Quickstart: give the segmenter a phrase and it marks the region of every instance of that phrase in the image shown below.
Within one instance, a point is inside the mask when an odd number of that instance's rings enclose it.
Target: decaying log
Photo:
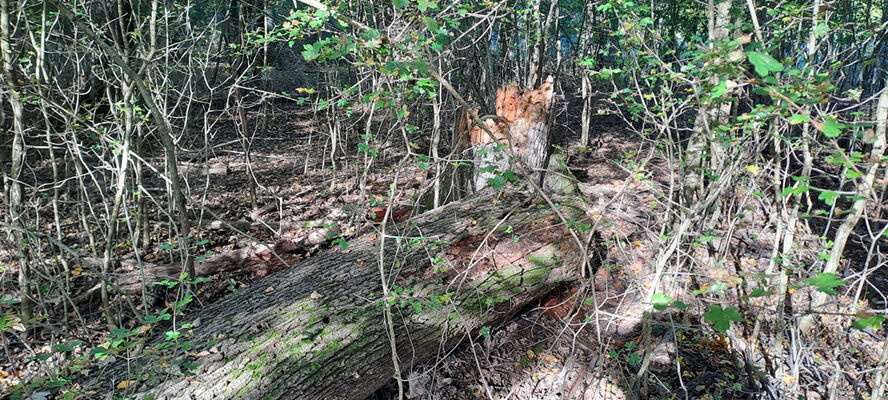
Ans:
[[[227,230],[236,231],[243,231],[260,230],[258,231],[271,230],[277,232],[283,232],[304,229],[308,227],[321,226],[330,222],[325,222],[321,223],[317,220],[301,221],[292,220],[278,221],[264,221],[260,220],[252,222],[244,221],[231,221],[213,220],[204,222],[205,227],[211,230],[223,231]]]
[[[226,163],[211,163],[207,164],[201,163],[181,162],[178,167],[179,171],[184,174],[210,175],[213,176],[223,176],[229,174],[229,165]]]
[[[195,273],[199,276],[207,277],[217,274],[241,270],[266,264],[261,270],[273,271],[297,261],[311,248],[330,241],[341,233],[341,227],[333,221],[309,221],[257,222],[212,220],[204,222],[204,227],[213,230],[233,229],[242,231],[270,229],[286,231],[306,228],[306,224],[316,227],[307,235],[295,240],[284,240],[269,245],[259,244],[209,256],[195,261]],[[178,264],[161,264],[143,261],[131,258],[114,261],[114,273],[112,277],[117,289],[125,293],[136,294],[142,292],[142,286],[150,287],[156,282],[167,280],[175,280],[182,274],[182,266]],[[102,268],[103,262],[102,258],[82,257],[76,260],[96,269]],[[92,298],[99,285],[82,292],[77,298],[78,303],[85,302]]]
[[[553,101],[554,87],[554,78],[550,75],[544,84],[535,90],[521,90],[514,84],[497,90],[496,107],[496,118],[485,118],[485,126],[494,134],[494,138],[478,125],[473,126],[468,133],[470,141],[475,147],[475,164],[474,185],[477,191],[486,187],[489,179],[496,176],[495,172],[487,170],[489,166],[496,166],[499,173],[508,169],[509,163],[507,152],[495,150],[497,142],[511,147],[521,158],[531,170],[537,170],[543,167],[546,161],[549,139],[549,115]],[[535,172],[532,178],[539,182],[539,174]]]
[[[329,241],[340,234],[337,224],[329,227],[315,230],[305,238],[294,240],[284,240],[271,245],[260,244],[234,250],[195,261],[194,265],[197,276],[207,277],[216,274],[245,269],[261,264],[266,264],[266,270],[272,270],[295,263],[312,247]],[[143,262],[139,263],[133,259],[121,260],[116,278],[116,282],[120,290],[129,293],[140,293],[143,282],[149,287],[155,282],[167,279],[175,280],[182,272],[181,264],[156,264]]]
[[[225,272],[240,270],[260,264],[274,264],[293,263],[297,259],[291,256],[303,254],[313,244],[305,240],[297,241],[283,241],[270,246],[259,244],[216,255],[194,262],[195,272],[198,276],[206,277]],[[141,265],[134,260],[128,259],[120,262],[121,266],[116,282],[120,290],[129,293],[140,293],[143,283],[150,287],[154,282],[177,279],[182,273],[182,266],[177,264],[157,264],[141,262]],[[276,258],[281,257],[283,261]]]
[[[189,350],[175,358],[145,356],[118,361],[83,387],[98,395],[136,394],[136,398],[179,399],[362,399],[393,378],[392,356],[383,317],[383,301],[392,304],[398,355],[402,369],[420,363],[478,333],[482,326],[493,327],[577,275],[580,255],[563,226],[553,222],[552,211],[534,205],[525,189],[506,196],[484,193],[413,218],[388,232],[398,231],[398,237],[387,236],[384,267],[396,296],[383,300],[378,265],[379,253],[377,233],[366,234],[350,240],[346,251],[337,246],[247,287],[181,321],[201,321],[192,328],[181,331],[179,341],[191,344]],[[145,349],[168,343],[161,335],[146,344]],[[570,198],[561,201],[564,212],[571,213]],[[189,372],[185,365],[197,366]]]
[[[196,276],[206,277],[248,269],[261,276],[281,269],[303,259],[305,255],[323,243],[329,242],[341,233],[339,226],[335,224],[325,224],[324,228],[316,229],[306,236],[295,240],[284,240],[271,245],[260,244],[242,248],[196,260],[194,263]],[[128,294],[142,294],[142,287],[151,288],[155,282],[167,280],[176,281],[183,271],[181,264],[161,264],[137,260],[132,257],[113,262],[114,274],[110,277],[113,281],[115,289]],[[98,283],[91,287],[81,291],[74,300],[75,304],[82,304],[93,300],[99,293],[102,284]],[[81,257],[74,260],[96,270],[103,266],[103,259],[94,257]],[[208,226],[212,228],[232,224],[227,222],[215,221]],[[294,227],[299,223],[290,222]],[[247,228],[251,227],[247,222]]]
[[[263,263],[262,271],[268,272],[283,268],[285,262],[289,265],[299,260],[311,247],[327,240],[325,235],[321,241],[311,235],[306,239],[295,241],[282,241],[271,246],[257,245],[235,250],[196,261],[194,265],[197,276],[208,277],[218,274],[251,268],[255,269]],[[175,281],[181,276],[183,269],[180,264],[160,264],[128,258],[114,262],[115,272],[112,277],[116,289],[129,294],[141,294],[143,286],[151,288],[154,283],[166,280]],[[74,300],[77,305],[93,300],[99,293],[100,283],[81,292]],[[82,257],[78,261],[97,269],[102,266],[102,258]]]

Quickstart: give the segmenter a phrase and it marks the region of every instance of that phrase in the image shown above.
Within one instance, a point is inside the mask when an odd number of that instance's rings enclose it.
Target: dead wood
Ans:
[[[484,326],[494,327],[575,275],[579,254],[562,225],[540,229],[554,224],[551,211],[532,204],[526,191],[519,190],[506,197],[487,194],[450,204],[399,225],[397,236],[387,238],[385,264],[398,295],[390,299],[380,299],[381,285],[377,270],[378,237],[372,232],[350,240],[346,251],[336,246],[239,291],[182,321],[202,321],[179,335],[191,345],[188,353],[162,363],[148,357],[119,361],[98,378],[84,384],[96,393],[122,395],[129,391],[159,399],[363,399],[393,377],[391,354],[382,317],[381,301],[392,301],[395,308],[395,330],[401,364],[423,363],[443,349],[450,349]],[[145,348],[168,343],[161,334]],[[124,390],[114,389],[127,380],[136,381]],[[186,374],[185,364],[197,366]],[[570,198],[561,203],[569,210]]]
[[[276,270],[296,262],[313,247],[329,240],[330,229],[319,229],[301,240],[283,241],[270,245],[261,244],[238,249],[195,261],[195,271],[198,276],[208,277],[213,275],[246,269],[270,271]],[[128,258],[114,262],[114,274],[110,277],[118,290],[125,293],[136,294],[141,293],[143,285],[150,288],[155,282],[166,280],[176,280],[183,272],[180,264],[160,264]],[[78,262],[94,268],[100,268],[103,263],[101,258],[89,257],[81,257]],[[97,293],[98,285],[83,292],[75,301],[79,304],[87,301]]]
[[[550,75],[544,84],[535,90],[520,89],[514,84],[497,90],[495,118],[484,118],[484,122],[488,130],[493,133],[493,137],[478,125],[473,126],[468,133],[469,140],[475,149],[475,165],[474,184],[476,191],[488,186],[488,180],[496,177],[509,168],[509,158],[508,153],[498,148],[497,143],[508,146],[523,160],[532,171],[537,171],[545,166],[548,153],[549,135],[549,117],[554,95],[554,78]],[[540,173],[534,172],[531,178],[539,183]],[[492,172],[491,167],[496,167]]]
[[[229,165],[226,163],[213,163],[205,164],[201,163],[181,162],[178,167],[180,172],[184,174],[209,175],[214,176],[226,176],[229,172]]]

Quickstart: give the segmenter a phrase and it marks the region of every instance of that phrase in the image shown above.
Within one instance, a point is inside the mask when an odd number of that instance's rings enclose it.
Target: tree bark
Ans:
[[[20,180],[25,164],[26,147],[25,143],[23,115],[23,104],[15,74],[11,37],[12,28],[10,20],[9,0],[0,0],[0,62],[2,62],[2,75],[8,90],[8,101],[13,114],[12,129],[12,137],[8,171],[4,171],[3,176],[6,203],[8,213],[6,217],[9,224],[18,228],[23,228],[22,215],[24,188]],[[30,261],[26,243],[27,238],[19,231],[13,230],[8,233],[10,241],[18,246],[18,282],[20,294],[21,314],[23,319],[28,320],[32,318],[34,303],[31,292],[30,273]]]
[[[461,342],[467,334],[476,334],[483,325],[493,327],[576,275],[582,252],[572,244],[564,227],[550,223],[554,218],[551,210],[533,205],[527,190],[517,189],[507,196],[488,193],[451,204],[412,219],[398,227],[399,237],[387,236],[385,264],[392,272],[391,298],[380,298],[381,286],[375,261],[378,256],[375,232],[351,240],[346,251],[338,246],[246,288],[199,312],[192,320],[199,321],[191,330],[180,329],[180,337],[192,345],[187,353],[159,363],[147,357],[119,362],[87,386],[94,390],[120,396],[119,383],[136,379],[126,390],[160,399],[363,399],[393,377],[391,353],[383,320],[383,302],[391,301],[400,366],[416,365]],[[182,374],[186,362],[199,365],[188,378]],[[578,210],[567,197],[561,203],[564,211]],[[172,343],[158,338],[145,348]],[[539,226],[555,226],[540,231]]]

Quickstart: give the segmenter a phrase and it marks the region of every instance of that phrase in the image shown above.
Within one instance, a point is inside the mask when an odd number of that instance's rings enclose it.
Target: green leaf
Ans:
[[[404,8],[408,6],[409,5],[409,1],[407,0],[392,0],[392,3],[395,7],[400,8]]]
[[[837,192],[833,191],[822,191],[818,196],[818,200],[822,200],[828,205],[832,205],[835,203],[835,199],[840,196]]]
[[[810,122],[810,118],[808,115],[800,114],[792,114],[788,119],[791,125],[796,125],[801,123]]]
[[[332,244],[338,244],[342,250],[347,250],[348,248],[348,243],[344,238],[340,237],[332,241]]]
[[[774,292],[770,290],[766,290],[762,289],[758,288],[760,289],[755,289],[749,294],[745,296],[744,295],[744,300],[748,301],[751,298],[763,297],[770,296],[774,294]]]
[[[301,53],[306,62],[310,62],[318,58],[320,52],[316,48],[310,45],[306,44],[302,46],[304,49]]]
[[[634,353],[631,353],[627,359],[627,361],[632,367],[636,366],[641,359],[641,358],[638,354],[633,352]]]
[[[844,285],[844,280],[838,278],[838,275],[833,273],[819,273],[816,278],[808,278],[807,281],[808,284],[817,288],[817,290],[830,295],[837,295],[837,292],[832,288]]]
[[[685,303],[677,300],[672,302],[672,305],[677,308],[681,310],[684,310],[690,308],[690,305]]]
[[[828,33],[829,32],[829,28],[827,24],[823,22],[820,22],[814,29],[813,34],[814,32],[815,37],[821,37]]]
[[[714,99],[718,98],[722,96],[726,93],[726,81],[721,81],[719,84],[712,88],[710,96],[711,99]]]
[[[670,297],[662,294],[657,293],[652,295],[651,302],[656,310],[661,311],[665,310],[670,304],[674,300]]]
[[[424,12],[429,9],[432,8],[436,9],[438,7],[437,3],[433,1],[423,0],[417,0],[417,8],[422,12]]]
[[[90,355],[94,356],[96,358],[101,358],[107,355],[108,355],[108,348],[100,345],[90,351]]]
[[[879,330],[886,318],[884,316],[876,314],[871,314],[862,312],[858,312],[857,315],[858,319],[853,322],[853,325],[855,328],[863,330],[869,327],[875,330]]]
[[[498,176],[497,176],[492,178],[488,178],[487,182],[496,190],[501,190],[506,181],[504,177]]]
[[[736,307],[729,307],[724,309],[719,305],[709,305],[709,310],[704,315],[704,319],[713,325],[715,329],[724,334],[730,326],[731,321],[739,322],[744,321],[742,317],[737,311]]]
[[[845,174],[845,178],[848,179],[855,179],[862,176],[862,172],[856,171],[858,170],[848,169]]]
[[[827,137],[832,138],[836,138],[842,133],[842,129],[846,127],[846,125],[838,122],[834,116],[828,116],[824,119],[823,128],[823,132]]]
[[[757,74],[763,77],[767,77],[770,73],[783,71],[784,65],[771,56],[767,54],[759,52],[749,52],[747,55],[748,59],[754,66]]]

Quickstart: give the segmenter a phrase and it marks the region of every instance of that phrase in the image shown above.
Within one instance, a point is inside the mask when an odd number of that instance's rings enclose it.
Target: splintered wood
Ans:
[[[512,84],[507,87],[498,89],[496,101],[496,115],[502,119],[487,118],[484,122],[487,127],[501,143],[510,145],[521,154],[526,152],[531,130],[538,124],[546,125],[553,95],[553,77],[549,76],[544,84],[535,90],[519,89],[516,84]],[[474,125],[469,132],[470,143],[474,145],[485,144],[496,142],[481,126]]]
[[[496,107],[496,118],[487,118],[484,122],[490,134],[480,126],[458,123],[458,127],[469,125],[468,135],[470,143],[475,149],[473,182],[476,191],[484,189],[491,179],[496,179],[497,175],[510,168],[511,161],[506,153],[498,150],[496,143],[505,144],[515,152],[532,172],[530,178],[541,185],[541,171],[547,159],[549,139],[549,114],[553,100],[554,78],[550,75],[544,84],[535,90],[520,89],[514,84],[497,90]],[[466,112],[461,120],[471,121]]]

